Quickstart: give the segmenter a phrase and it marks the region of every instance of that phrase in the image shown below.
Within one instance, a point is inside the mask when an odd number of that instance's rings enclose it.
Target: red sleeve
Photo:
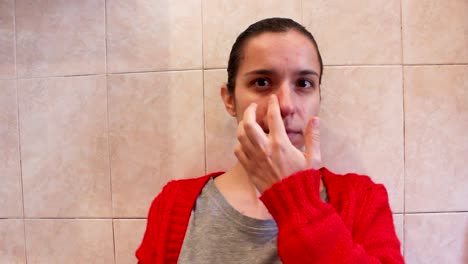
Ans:
[[[319,197],[320,171],[314,170],[310,170],[297,173],[275,184],[262,195],[261,199],[277,222],[279,230],[278,239],[278,253],[284,264],[318,263],[404,263],[400,250],[400,243],[395,233],[391,211],[388,202],[387,193],[383,185],[372,184],[362,193],[356,193],[360,198],[356,200],[360,203],[355,205],[356,216],[352,227],[347,227],[340,216],[331,205],[321,201]]]
[[[161,225],[160,221],[164,211],[165,200],[166,194],[171,185],[170,183],[165,186],[161,192],[154,200],[149,210],[146,230],[142,242],[140,246],[137,250],[135,255],[136,255],[139,264],[150,264],[156,262],[156,248],[158,236],[158,229]]]

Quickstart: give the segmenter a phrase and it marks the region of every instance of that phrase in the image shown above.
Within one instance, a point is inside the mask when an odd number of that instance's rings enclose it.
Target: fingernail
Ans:
[[[320,119],[318,118],[314,118],[313,122],[314,126],[319,126],[320,124]]]

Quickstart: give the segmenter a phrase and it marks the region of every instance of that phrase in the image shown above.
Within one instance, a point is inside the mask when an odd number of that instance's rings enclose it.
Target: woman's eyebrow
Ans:
[[[276,74],[276,71],[269,69],[257,69],[259,70],[254,70],[246,73],[245,76],[254,75],[272,75]],[[308,70],[300,70],[296,72],[296,75],[302,76],[305,75],[314,75],[318,76],[320,75],[316,72],[312,70]]]
[[[259,70],[254,70],[246,73],[245,75],[271,75],[275,74],[275,71],[274,70],[266,69],[257,69]]]
[[[314,75],[318,76],[320,75],[316,72],[312,70],[300,70],[302,71],[298,71],[297,74],[302,76],[303,75]]]

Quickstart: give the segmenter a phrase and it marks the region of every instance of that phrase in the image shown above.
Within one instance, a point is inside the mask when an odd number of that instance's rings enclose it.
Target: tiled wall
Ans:
[[[304,1],[122,0],[0,0],[0,263],[136,263],[133,255],[145,228],[145,217],[151,201],[168,180],[199,176],[207,172],[226,169],[235,161],[233,154],[235,123],[226,113],[219,97],[219,87],[227,79],[225,70],[229,50],[236,35],[254,20],[273,16],[291,17],[307,26],[317,38],[326,65],[322,90],[322,146],[325,165],[335,172],[353,171],[370,175],[375,181],[384,183],[388,190],[397,230],[408,263],[468,263],[468,54],[468,0],[324,0]]]

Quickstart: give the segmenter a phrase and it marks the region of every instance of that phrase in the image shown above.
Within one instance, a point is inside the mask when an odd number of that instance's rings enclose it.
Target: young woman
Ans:
[[[149,211],[147,227],[142,243],[136,253],[139,263],[292,263],[403,263],[399,241],[395,232],[387,194],[383,185],[373,183],[369,177],[353,174],[337,175],[322,167],[321,161],[319,124],[320,88],[323,65],[317,45],[312,35],[304,27],[290,19],[272,18],[254,23],[239,35],[232,48],[228,65],[228,83],[221,88],[221,96],[227,110],[238,122],[237,136],[239,143],[234,152],[239,162],[225,173],[214,173],[200,178],[174,181],[168,183],[154,201]]]

